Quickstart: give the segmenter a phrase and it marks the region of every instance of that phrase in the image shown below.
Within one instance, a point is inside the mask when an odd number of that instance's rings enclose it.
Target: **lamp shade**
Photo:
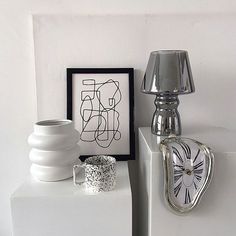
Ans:
[[[161,50],[159,51],[155,51],[151,52],[146,71],[143,81],[141,91],[148,94],[163,95],[171,95],[186,94],[191,93],[195,91],[192,74],[187,51],[179,50]]]

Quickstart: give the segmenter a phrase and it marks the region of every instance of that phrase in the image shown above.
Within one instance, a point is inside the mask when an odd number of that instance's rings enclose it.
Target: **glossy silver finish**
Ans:
[[[192,75],[191,69],[190,65],[187,51],[177,50],[163,50],[151,52],[146,71],[143,81],[141,91],[145,93],[152,94],[157,94],[161,95],[166,94],[172,95],[185,94],[191,93],[195,91]]]
[[[194,208],[198,205],[202,197],[209,185],[213,176],[214,164],[214,155],[209,147],[195,140],[187,138],[173,137],[163,139],[160,144],[160,149],[163,155],[164,179],[165,199],[167,203],[171,210],[178,214],[182,214],[190,212]],[[186,144],[187,142],[191,144],[192,142],[192,147],[197,145],[198,147],[204,155],[204,164],[203,164],[206,168],[206,172],[202,184],[197,191],[193,200],[187,204],[177,204],[173,197],[173,190],[174,186],[173,177],[173,171],[175,163],[173,161],[173,156],[174,154],[172,146],[176,144]],[[194,170],[184,169],[183,173],[187,175],[191,175],[191,174],[195,175]],[[182,151],[180,147],[178,150],[179,153],[183,153],[183,149]],[[192,150],[193,150],[190,145],[190,154]],[[183,154],[181,158],[185,158]],[[194,164],[192,165],[193,169],[194,169]]]
[[[177,107],[179,103],[177,95],[182,94],[186,94],[191,93],[195,91],[188,55],[187,51],[177,50],[163,50],[151,52],[146,71],[143,81],[141,89],[142,93],[152,94],[157,96],[155,101],[156,109],[152,121],[151,129],[153,134],[163,136],[167,136],[171,134],[181,135],[181,126],[180,117],[178,112]]]
[[[178,111],[177,108],[179,104],[179,100],[177,96],[156,96],[154,103],[156,105],[156,109],[153,115],[151,127],[151,132],[154,134],[161,136],[167,136],[171,134],[180,135],[181,133],[181,127],[180,116]]]

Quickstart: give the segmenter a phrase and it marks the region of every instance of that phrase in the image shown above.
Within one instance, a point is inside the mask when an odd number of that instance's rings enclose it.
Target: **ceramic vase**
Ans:
[[[72,171],[73,165],[79,163],[79,148],[78,144],[79,138],[79,132],[75,130],[73,122],[70,120],[46,120],[38,122],[34,125],[34,132],[29,136],[28,141],[29,144],[32,148],[29,155],[30,160],[32,163],[30,171],[33,176],[39,180],[44,181],[56,181],[66,179],[72,177]]]

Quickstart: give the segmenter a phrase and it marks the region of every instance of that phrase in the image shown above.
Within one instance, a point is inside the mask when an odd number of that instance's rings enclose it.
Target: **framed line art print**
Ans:
[[[80,159],[83,160],[89,156],[98,155],[110,155],[121,161],[135,159],[134,130],[134,115],[133,111],[134,105],[134,78],[134,72],[133,68],[67,68],[67,118],[73,120],[76,128],[80,133]]]

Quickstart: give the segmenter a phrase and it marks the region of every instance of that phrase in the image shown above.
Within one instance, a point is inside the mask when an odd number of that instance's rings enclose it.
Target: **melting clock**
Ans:
[[[214,160],[214,156],[210,148],[203,144],[195,140],[187,138],[175,137],[171,137],[163,140],[160,145],[160,148],[163,155],[164,172],[165,198],[167,202],[171,209],[178,213],[185,213],[191,211],[199,202],[202,196],[206,190],[210,183],[213,174]]]

